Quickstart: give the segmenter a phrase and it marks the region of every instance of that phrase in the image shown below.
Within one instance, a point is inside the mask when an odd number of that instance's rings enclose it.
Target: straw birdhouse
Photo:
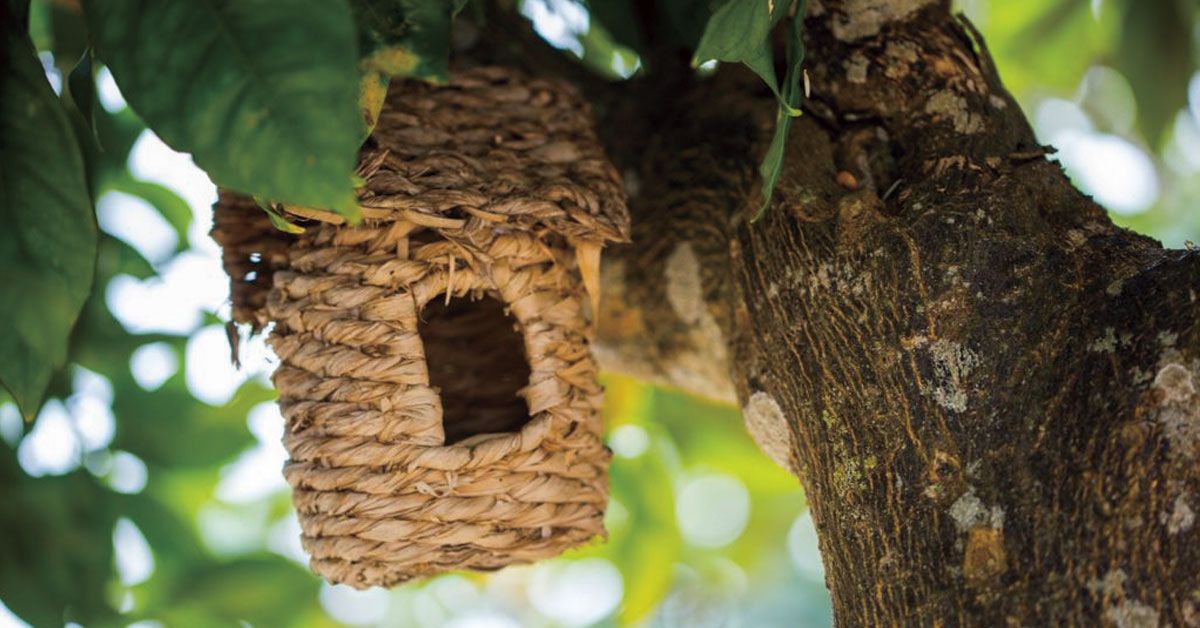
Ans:
[[[247,198],[221,193],[213,235],[223,246],[233,289],[234,319],[261,327],[274,323],[268,340],[281,362],[273,378],[287,425],[285,442],[291,458],[285,469],[314,571],[332,582],[360,587],[389,585],[451,569],[490,570],[552,556],[602,535],[609,455],[600,438],[602,392],[589,350],[601,245],[628,239],[628,220],[620,180],[595,138],[587,105],[568,85],[490,67],[459,73],[444,87],[409,81],[394,84],[372,137],[360,152],[362,223],[352,228],[330,212],[290,210],[304,232],[293,236],[272,229],[265,213]]]

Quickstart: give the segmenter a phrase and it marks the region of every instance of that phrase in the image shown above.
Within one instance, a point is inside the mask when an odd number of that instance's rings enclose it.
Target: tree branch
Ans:
[[[842,20],[866,0],[814,3],[808,20],[814,100],[789,137],[787,161],[773,206],[760,224],[746,222],[757,182],[756,166],[769,134],[773,102],[750,78],[733,68],[650,110],[633,199],[635,245],[608,257],[598,350],[604,363],[723,399],[735,391],[756,440],[800,475],[812,506],[839,624],[997,624],[1112,623],[1120,625],[1195,624],[1200,580],[1195,509],[1200,507],[1200,330],[1197,326],[1200,255],[1161,249],[1156,242],[1114,227],[1100,208],[1072,188],[1058,165],[1045,160],[1027,123],[968,27],[950,15],[944,3],[894,3],[900,17],[871,30]],[[604,119],[601,132],[622,133],[619,120]]]

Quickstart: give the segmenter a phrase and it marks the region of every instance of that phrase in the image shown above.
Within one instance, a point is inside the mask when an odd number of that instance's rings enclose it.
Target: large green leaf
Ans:
[[[221,185],[277,201],[332,209],[352,217],[358,216],[351,184],[359,136],[355,34],[351,12],[345,2],[315,0],[88,0],[85,9],[98,56],[108,65],[130,106],[173,148],[189,153]]]
[[[0,318],[8,326],[0,338],[0,379],[27,417],[35,415],[52,373],[66,362],[68,335],[92,286],[98,236],[86,184],[83,163],[76,137],[61,103],[49,85],[26,32],[24,10],[5,2],[0,8],[0,152],[0,256]]]

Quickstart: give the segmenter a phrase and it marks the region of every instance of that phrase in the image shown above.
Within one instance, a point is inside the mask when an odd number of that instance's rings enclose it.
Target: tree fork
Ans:
[[[800,477],[812,506],[838,624],[1108,624],[1124,626],[1200,625],[1200,552],[1194,511],[1200,508],[1200,255],[1162,249],[1156,242],[1113,226],[1102,209],[1072,187],[1057,164],[1048,161],[1014,100],[1003,90],[979,37],[941,1],[811,0],[806,22],[813,97],[790,134],[784,172],[773,203],[761,221],[749,224],[757,200],[757,165],[772,126],[774,104],[766,92],[736,68],[688,85],[630,87],[671,94],[637,99],[666,106],[631,122],[621,105],[608,107],[600,122],[631,182],[635,245],[607,253],[598,353],[604,365],[740,404],[759,445]]]

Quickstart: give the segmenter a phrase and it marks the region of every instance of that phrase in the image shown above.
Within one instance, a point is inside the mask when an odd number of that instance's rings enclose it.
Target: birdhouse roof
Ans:
[[[559,81],[526,78],[507,68],[478,68],[453,75],[448,85],[434,86],[415,80],[394,81],[375,129],[361,153],[358,173],[366,181],[358,195],[365,219],[405,220],[440,231],[469,232],[484,228],[504,227],[539,233],[555,233],[576,241],[629,241],[629,219],[621,177],[608,160],[593,131],[590,107],[571,86]]]

